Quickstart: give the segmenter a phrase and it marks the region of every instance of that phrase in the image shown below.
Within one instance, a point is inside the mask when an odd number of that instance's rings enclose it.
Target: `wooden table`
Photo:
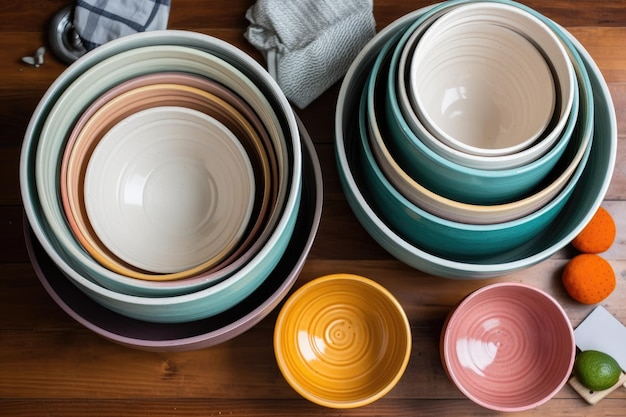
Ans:
[[[106,340],[77,324],[52,301],[40,284],[30,264],[24,245],[18,171],[20,145],[27,123],[41,96],[65,67],[49,53],[39,69],[22,64],[20,59],[46,44],[47,24],[52,15],[69,2],[62,0],[7,0],[0,4],[0,316],[0,416],[245,416],[274,415],[292,416],[351,415],[405,416],[428,415],[457,416],[485,416],[498,414],[479,407],[464,397],[447,378],[439,361],[438,338],[445,316],[464,295],[486,284],[503,280],[524,282],[540,288],[555,296],[566,310],[574,327],[594,308],[571,301],[558,280],[563,266],[576,253],[568,247],[535,267],[494,280],[455,281],[429,276],[392,258],[364,231],[347,205],[338,181],[333,150],[333,121],[338,84],[303,111],[298,111],[314,140],[322,164],[324,179],[324,211],[317,239],[295,287],[323,274],[345,272],[365,275],[381,283],[397,296],[409,316],[413,334],[413,350],[408,369],[396,387],[383,399],[357,410],[337,411],[319,407],[299,397],[282,378],[273,356],[272,333],[277,310],[245,334],[215,347],[180,353],[153,353],[123,347]],[[626,129],[626,1],[532,1],[526,3],[564,26],[585,46],[601,68],[614,98],[620,133]],[[253,0],[172,0],[169,28],[204,32],[233,43],[261,61],[261,55],[242,37],[247,24],[244,15]],[[613,247],[603,255],[611,262],[619,282],[615,292],[601,304],[626,324],[626,137],[621,134],[614,177],[603,204],[617,220],[618,235]],[[623,416],[626,412],[626,388],[620,388],[595,406],[588,406],[567,384],[554,398],[537,409],[519,415],[590,416]],[[374,11],[378,29],[430,2],[426,1],[375,0]]]

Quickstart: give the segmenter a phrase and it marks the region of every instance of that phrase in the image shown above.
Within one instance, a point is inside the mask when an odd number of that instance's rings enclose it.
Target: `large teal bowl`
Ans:
[[[363,226],[374,239],[392,255],[411,266],[437,276],[465,279],[494,277],[525,269],[546,259],[567,245],[589,221],[600,205],[606,193],[614,170],[617,148],[617,125],[615,112],[609,90],[599,69],[584,47],[564,29],[550,22],[553,27],[561,32],[580,55],[589,74],[594,106],[594,123],[593,142],[587,163],[562,210],[554,220],[526,243],[494,256],[486,256],[466,261],[453,260],[432,253],[412,243],[384,219],[379,209],[375,206],[367,184],[361,172],[359,150],[361,143],[358,121],[358,114],[361,97],[374,62],[384,45],[396,34],[404,30],[417,18],[431,7],[427,7],[413,12],[397,20],[377,34],[355,59],[344,79],[339,94],[335,118],[336,156],[340,180],[349,205]],[[454,243],[454,236],[446,244]],[[416,219],[407,225],[415,225]]]
[[[581,162],[566,186],[554,199],[541,209],[519,219],[503,223],[481,225],[461,223],[440,218],[415,205],[395,189],[378,166],[369,144],[367,134],[365,97],[361,101],[359,123],[361,148],[355,148],[354,154],[359,153],[363,160],[355,164],[355,176],[363,180],[368,200],[388,225],[411,244],[437,256],[463,262],[475,262],[505,253],[527,242],[552,224],[571,196],[575,186],[582,173],[591,149],[591,141],[587,142]],[[583,142],[583,138],[580,134],[577,142]],[[578,150],[571,148],[572,154]]]

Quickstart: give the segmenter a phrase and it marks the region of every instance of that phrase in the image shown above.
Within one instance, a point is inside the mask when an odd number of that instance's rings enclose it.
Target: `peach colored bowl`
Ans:
[[[269,148],[271,142],[259,120],[253,127],[245,116],[227,102],[207,91],[212,91],[233,100],[233,94],[224,88],[207,80],[183,79],[179,81],[184,81],[186,85],[170,84],[149,84],[130,89],[125,92],[113,91],[109,92],[115,97],[105,97],[97,102],[83,115],[72,132],[62,163],[61,192],[65,212],[71,227],[77,238],[89,253],[104,266],[116,272],[129,277],[147,280],[171,280],[188,278],[202,273],[201,279],[206,279],[204,272],[214,272],[241,256],[252,244],[265,223],[271,205],[276,201],[276,191],[272,181],[277,177],[275,158],[268,158],[273,154]],[[178,273],[166,274],[153,274],[133,268],[116,257],[98,240],[87,219],[83,196],[83,181],[89,157],[100,139],[113,125],[126,116],[140,110],[162,104],[181,105],[210,113],[226,124],[241,140],[252,159],[256,174],[257,188],[263,191],[255,204],[255,219],[244,240],[233,253],[217,265],[204,264]],[[188,87],[190,83],[204,88]],[[152,77],[150,81],[154,82],[158,81]]]
[[[481,406],[498,411],[511,412],[523,411],[539,406],[554,396],[563,386],[571,375],[576,349],[572,326],[562,307],[549,295],[540,290],[525,284],[504,282],[489,285],[477,290],[462,300],[449,316],[442,331],[440,346],[441,359],[448,376],[461,392]]]

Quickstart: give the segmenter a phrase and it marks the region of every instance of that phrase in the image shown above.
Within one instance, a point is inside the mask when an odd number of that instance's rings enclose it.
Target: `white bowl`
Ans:
[[[412,58],[415,45],[428,26],[429,21],[414,30],[402,51],[398,66],[398,97],[401,110],[407,122],[425,144],[444,157],[459,164],[478,169],[502,169],[519,167],[532,162],[541,157],[551,149],[557,141],[569,141],[569,136],[561,136],[567,132],[566,126],[575,124],[577,115],[572,113],[572,107],[579,88],[569,54],[563,43],[542,20],[516,3],[503,4],[496,2],[490,2],[491,8],[483,8],[481,14],[468,12],[468,19],[474,22],[478,19],[487,24],[501,24],[523,35],[532,42],[543,55],[550,67],[556,82],[556,106],[554,110],[553,119],[544,134],[530,146],[515,153],[504,155],[477,155],[457,149],[434,137],[419,120],[412,106],[408,91],[410,86],[408,66]],[[440,16],[459,9],[464,12],[474,3],[449,2],[441,5],[430,21],[433,21]]]
[[[528,147],[541,136],[548,126],[554,111],[556,98],[554,80],[547,62],[537,48],[522,35],[504,26],[477,21],[459,24],[455,18],[464,6],[460,6],[440,17],[427,29],[417,43],[411,60],[409,97],[420,120],[433,135],[447,145],[467,153],[487,156],[513,154]],[[477,4],[472,4],[473,8],[479,13],[483,9]]]
[[[108,131],[96,147],[89,161],[85,177],[85,205],[90,222],[101,241],[119,258],[138,268],[156,273],[170,273],[179,272],[203,264],[208,268],[225,259],[240,241],[251,217],[255,194],[253,169],[250,160],[238,138],[224,125],[213,117],[199,111],[182,107],[160,106],[137,112],[119,122]]]

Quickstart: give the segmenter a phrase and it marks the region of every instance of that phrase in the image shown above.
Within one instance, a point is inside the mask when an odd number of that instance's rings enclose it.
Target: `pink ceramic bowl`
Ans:
[[[515,412],[535,408],[552,398],[564,385],[571,374],[576,350],[573,330],[566,314],[562,308],[552,297],[540,290],[524,284],[514,283],[496,283],[484,287],[467,296],[450,314],[443,328],[440,344],[441,359],[448,376],[461,392],[477,404],[490,409],[506,412]]]

